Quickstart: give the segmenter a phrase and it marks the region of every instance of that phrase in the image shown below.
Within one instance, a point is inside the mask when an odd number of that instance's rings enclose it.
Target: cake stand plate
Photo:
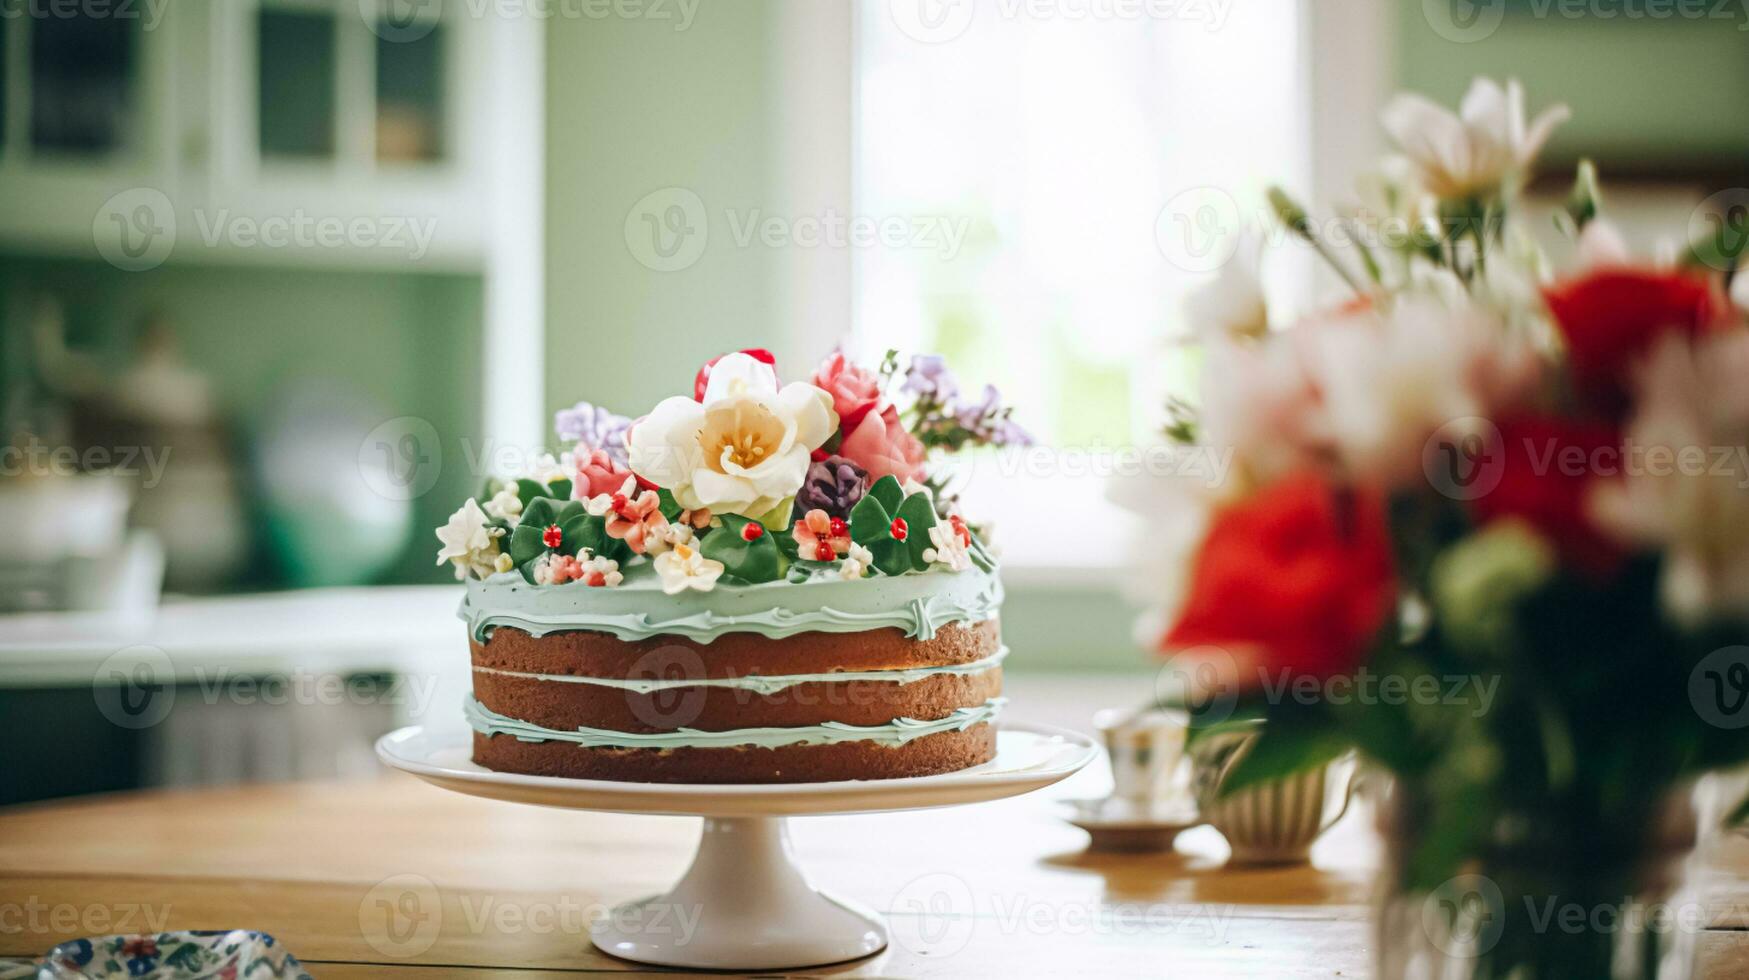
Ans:
[[[887,928],[878,913],[820,892],[807,881],[789,841],[787,816],[883,812],[975,803],[1019,795],[1048,786],[1078,771],[1098,754],[1093,742],[1078,733],[1043,726],[1003,725],[997,732],[997,757],[981,766],[942,775],[884,780],[775,784],[646,784],[498,773],[472,764],[470,734],[436,735],[417,725],[384,735],[375,747],[383,763],[449,790],[492,799],[558,808],[704,817],[703,833],[691,867],[668,894],[618,907],[591,929],[594,945],[614,957],[665,966],[736,970],[771,970],[823,965],[872,955],[887,946]]]

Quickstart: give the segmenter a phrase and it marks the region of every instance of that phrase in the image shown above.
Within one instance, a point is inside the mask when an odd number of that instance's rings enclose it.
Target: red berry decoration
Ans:
[[[894,518],[890,526],[890,533],[893,539],[900,541],[905,541],[908,535],[908,525],[904,518]]]
[[[827,562],[835,560],[837,556],[835,551],[831,544],[823,541],[816,544],[815,549],[815,559],[819,561]]]
[[[549,548],[557,549],[561,546],[563,539],[562,531],[558,524],[554,524],[546,527],[543,532],[542,537],[543,543]]]
[[[837,517],[831,517],[829,524],[829,532],[832,537],[842,537],[849,535],[849,528],[847,523],[843,518]]]
[[[749,542],[755,541],[764,535],[765,529],[762,524],[755,522],[750,522],[743,526],[741,533],[742,538]]]

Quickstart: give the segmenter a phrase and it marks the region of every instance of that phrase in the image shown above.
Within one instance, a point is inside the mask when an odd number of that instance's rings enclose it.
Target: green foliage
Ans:
[[[620,561],[628,560],[632,553],[625,543],[608,535],[605,530],[605,516],[588,515],[580,501],[562,501],[546,497],[535,497],[526,505],[519,524],[510,535],[508,552],[526,580],[533,583],[533,561],[550,552],[577,557],[585,548],[594,554]],[[544,539],[546,529],[554,524],[560,528],[561,542],[557,548],[549,548]]]
[[[788,563],[780,550],[773,533],[766,530],[750,541],[744,536],[746,528],[759,523],[738,515],[726,514],[721,519],[723,524],[705,535],[700,545],[700,552],[705,558],[721,562],[724,566],[724,577],[751,584],[776,581],[784,577]]]
[[[925,493],[917,493],[906,497],[897,480],[889,475],[876,482],[852,510],[849,521],[852,541],[867,547],[873,556],[873,566],[886,575],[900,575],[913,570],[921,571],[929,566],[922,558],[922,552],[929,547],[928,531],[936,522],[933,504]],[[906,540],[897,540],[891,532],[895,516],[907,522]]]
[[[1220,784],[1219,793],[1225,797],[1253,787],[1325,765],[1349,751],[1353,746],[1326,712],[1295,703],[1292,710],[1278,711],[1271,716],[1267,724],[1258,726],[1258,733],[1227,771]]]
[[[678,520],[684,509],[675,498],[670,490],[666,488],[662,488],[657,491],[658,495],[658,508],[666,520],[673,522]]]

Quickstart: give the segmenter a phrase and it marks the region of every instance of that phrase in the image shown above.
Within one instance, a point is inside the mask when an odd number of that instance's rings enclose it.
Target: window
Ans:
[[[1183,260],[1168,235],[1228,235],[1261,219],[1262,190],[1270,183],[1301,181],[1309,170],[1298,0],[1228,5],[1118,5],[1072,0],[1049,4],[1004,0],[970,3],[971,18],[955,35],[953,0],[882,0],[861,6],[853,191],[858,215],[952,228],[965,221],[960,246],[866,249],[856,254],[854,311],[857,344],[866,355],[891,347],[944,352],[964,378],[996,382],[1040,441],[1069,451],[977,462],[969,477],[980,511],[993,510],[1010,565],[1061,564],[1065,556],[1032,554],[1013,530],[1049,512],[1053,499],[1097,505],[1114,448],[1150,439],[1160,420],[1173,364],[1184,359],[1181,299],[1211,273]],[[1082,556],[1090,565],[1115,565],[1122,525],[1115,520],[1082,522],[1096,536]],[[1270,293],[1296,293],[1311,272],[1290,260],[1265,269]],[[1238,207],[1211,210],[1196,203],[1210,187]],[[917,21],[912,2],[933,16]]]

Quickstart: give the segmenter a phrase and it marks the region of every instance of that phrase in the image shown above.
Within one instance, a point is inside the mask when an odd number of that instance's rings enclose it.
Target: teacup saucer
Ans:
[[[1091,838],[1089,851],[1140,853],[1170,851],[1178,833],[1204,823],[1188,796],[1150,802],[1111,797],[1101,798],[1064,801],[1072,810],[1066,818],[1068,822],[1088,832]]]

